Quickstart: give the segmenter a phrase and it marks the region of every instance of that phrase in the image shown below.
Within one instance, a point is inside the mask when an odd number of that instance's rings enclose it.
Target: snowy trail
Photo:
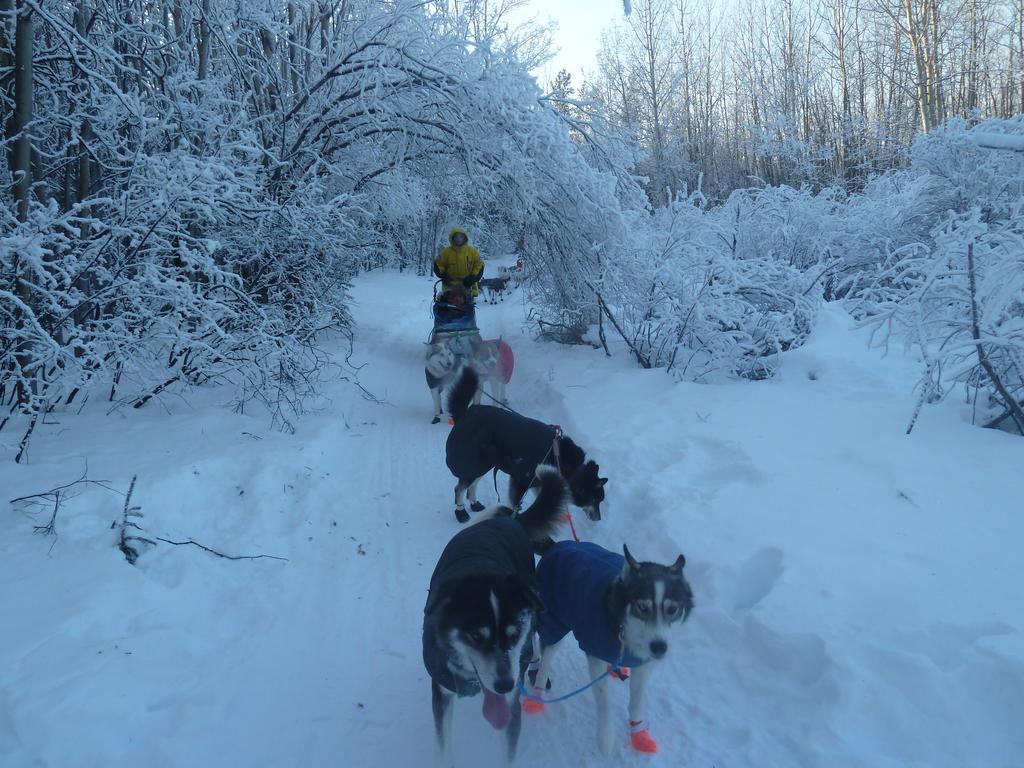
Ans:
[[[1007,596],[1024,575],[1017,551],[1021,524],[1010,504],[1024,451],[1020,440],[968,426],[954,403],[930,411],[911,440],[902,434],[917,369],[908,361],[878,359],[835,308],[824,309],[809,345],[788,355],[778,381],[756,384],[676,385],[662,373],[639,371],[623,356],[537,343],[522,334],[520,294],[479,310],[484,337],[505,336],[517,352],[511,404],[578,437],[611,478],[605,521],[579,521],[581,535],[616,550],[625,540],[640,557],[668,561],[685,551],[698,607],[650,685],[649,713],[662,753],[646,758],[629,752],[625,727],[626,685],[612,685],[617,752],[603,761],[595,750],[593,701],[585,694],[524,723],[522,766],[1024,766],[1024,607]],[[429,280],[378,272],[360,278],[354,291],[360,382],[382,402],[371,402],[344,381],[328,387],[329,401],[288,436],[268,429],[264,417],[230,413],[212,392],[192,407],[167,400],[167,412],[87,413],[41,432],[32,465],[0,467],[4,499],[77,478],[86,455],[90,474],[123,489],[134,473],[146,531],[171,538],[192,538],[232,553],[280,555],[289,561],[223,561],[190,548],[160,545],[131,568],[111,546],[121,498],[94,488],[68,500],[52,555],[23,513],[0,517],[0,765],[93,768],[116,766],[409,766],[430,764],[433,749],[428,680],[420,659],[420,627],[429,573],[456,526],[443,448],[447,427],[429,424],[431,402],[422,377],[422,345],[429,327]],[[458,704],[455,753],[459,765],[494,764],[499,739],[480,716],[478,699]],[[578,685],[587,678],[582,655],[566,647],[555,662],[556,685]],[[481,483],[481,499],[494,501],[493,488]]]

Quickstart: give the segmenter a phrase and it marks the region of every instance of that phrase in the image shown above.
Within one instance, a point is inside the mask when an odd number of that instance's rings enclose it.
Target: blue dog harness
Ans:
[[[624,651],[619,635],[619,628],[609,622],[605,606],[605,597],[610,586],[623,573],[625,558],[590,542],[561,541],[555,544],[543,555],[537,566],[537,587],[545,608],[539,615],[538,632],[543,646],[553,645],[571,631],[584,652],[608,663],[631,667],[639,666],[644,662]]]

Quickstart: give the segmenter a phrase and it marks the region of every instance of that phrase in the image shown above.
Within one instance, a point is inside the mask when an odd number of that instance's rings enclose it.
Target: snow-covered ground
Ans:
[[[522,766],[1024,766],[1024,623],[1021,485],[1024,439],[969,426],[969,409],[954,402],[927,408],[911,436],[903,433],[914,403],[915,362],[869,350],[838,306],[824,308],[808,345],[787,355],[775,381],[716,385],[673,384],[663,372],[638,370],[625,356],[533,342],[523,331],[520,293],[501,304],[479,308],[485,336],[505,335],[517,352],[511,404],[530,415],[560,424],[592,453],[610,479],[604,522],[579,522],[582,535],[617,550],[625,540],[641,558],[667,560],[684,551],[698,607],[651,684],[650,716],[660,755],[634,756],[627,746],[625,685],[612,688],[621,734],[614,757],[602,762],[595,749],[593,701],[584,695],[524,724]],[[0,445],[0,765],[84,768],[123,766],[420,766],[433,759],[429,685],[420,658],[420,627],[428,577],[445,542],[457,530],[443,453],[446,425],[430,425],[431,403],[422,376],[422,343],[428,333],[430,282],[410,275],[376,272],[356,284],[360,381],[379,403],[340,380],[330,386],[322,409],[301,421],[294,436],[271,431],[264,416],[232,413],[221,390],[107,414],[97,403],[78,416],[57,415],[35,438],[29,466],[13,465],[11,445]],[[188,546],[147,548],[133,568],[114,546],[123,497],[93,486],[64,501],[56,521],[57,541],[32,533],[50,512],[30,516],[5,501],[72,481],[86,470],[123,493],[134,474],[145,534],[196,541],[231,554],[272,554],[288,560],[227,561]],[[494,765],[499,742],[472,699],[457,707],[455,755],[459,765]],[[583,684],[583,655],[564,651],[555,664],[558,683]]]

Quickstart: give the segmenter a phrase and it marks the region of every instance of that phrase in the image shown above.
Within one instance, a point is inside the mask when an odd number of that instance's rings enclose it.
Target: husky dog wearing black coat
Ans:
[[[480,479],[493,469],[499,469],[509,475],[509,495],[512,506],[518,508],[527,489],[533,485],[536,470],[540,465],[558,466],[569,488],[572,504],[583,509],[591,520],[600,520],[600,503],[604,500],[607,478],[599,477],[599,464],[587,459],[584,450],[553,426],[523,416],[508,409],[484,405],[470,405],[478,388],[478,375],[466,367],[451,391],[448,408],[455,424],[446,441],[446,464],[458,480],[455,490],[455,517],[461,524],[470,520],[463,504],[467,489],[471,508],[475,513],[485,508],[476,498],[476,487]]]
[[[423,637],[423,661],[432,681],[432,700],[436,731],[438,766],[450,768],[454,699],[483,693],[483,716],[498,730],[507,729],[503,763],[510,764],[515,756],[521,725],[521,709],[516,681],[522,679],[531,656],[538,611],[543,607],[536,591],[533,545],[550,534],[565,509],[568,493],[562,478],[554,470],[542,470],[539,477],[540,491],[531,507],[517,517],[509,507],[497,507],[486,517],[456,534],[444,549],[432,575],[424,614]]]

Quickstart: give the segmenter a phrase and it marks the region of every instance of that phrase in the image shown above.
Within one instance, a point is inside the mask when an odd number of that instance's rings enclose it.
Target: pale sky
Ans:
[[[596,58],[602,31],[616,20],[623,18],[623,0],[530,0],[521,12],[524,17],[538,17],[542,20],[553,19],[558,25],[555,35],[555,43],[560,50],[551,64],[535,74],[546,85],[562,67],[572,74],[573,85],[579,86],[582,81],[582,72],[596,69]]]

